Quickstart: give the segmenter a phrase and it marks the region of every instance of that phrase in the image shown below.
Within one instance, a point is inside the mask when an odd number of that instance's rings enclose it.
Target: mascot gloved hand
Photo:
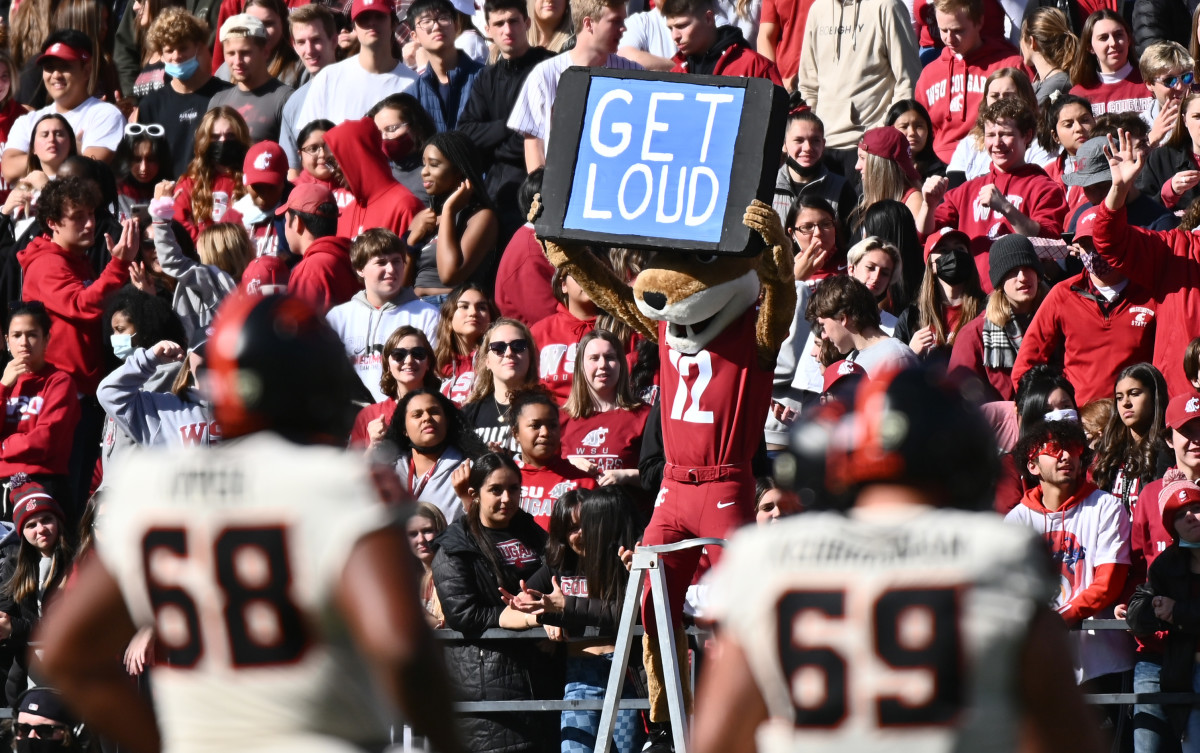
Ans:
[[[757,256],[710,255],[695,251],[656,251],[631,286],[582,247],[542,242],[550,263],[570,274],[596,304],[660,346],[660,400],[666,468],[654,512],[641,541],[645,545],[660,545],[698,537],[726,538],[736,527],[753,520],[755,485],[751,462],[761,441],[771,398],[775,360],[793,319],[796,302],[792,245],[774,208],[756,199],[747,209],[742,222],[760,235],[767,247]],[[651,607],[643,600],[644,651],[649,682],[652,723],[664,724],[668,719],[661,661]],[[685,592],[692,581],[702,552],[698,547],[664,556],[661,563],[666,573],[672,619],[679,630]],[[535,221],[542,205],[536,197],[529,219]],[[714,564],[721,554],[715,547],[707,553]]]

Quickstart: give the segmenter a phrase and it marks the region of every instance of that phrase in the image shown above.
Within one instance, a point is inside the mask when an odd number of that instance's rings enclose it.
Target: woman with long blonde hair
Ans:
[[[539,377],[539,351],[527,325],[515,319],[501,318],[494,322],[482,339],[477,350],[474,367],[475,381],[467,402],[463,406],[464,416],[485,443],[494,443],[516,450],[516,445],[511,435],[509,408],[512,393],[537,384]]]
[[[211,224],[224,221],[232,204],[246,194],[242,170],[245,156],[251,144],[249,129],[241,115],[231,107],[220,106],[206,112],[196,129],[194,155],[185,175],[175,188],[174,212],[173,219],[185,226],[194,242],[199,236],[200,232]],[[229,220],[240,219],[234,211]]]
[[[568,0],[527,0],[528,14],[530,21],[528,40],[532,47],[541,46],[554,53],[562,52],[566,43],[573,35],[572,19]]]

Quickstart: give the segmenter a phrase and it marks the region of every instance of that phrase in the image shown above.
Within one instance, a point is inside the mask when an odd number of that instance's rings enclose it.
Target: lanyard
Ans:
[[[410,455],[409,470],[409,480],[410,492],[415,499],[419,499],[420,495],[425,487],[432,477],[437,465],[436,461],[421,478],[417,482],[416,475],[415,462]]]

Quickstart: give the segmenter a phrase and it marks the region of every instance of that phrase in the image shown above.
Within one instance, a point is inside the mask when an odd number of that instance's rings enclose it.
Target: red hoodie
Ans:
[[[9,477],[16,473],[65,475],[67,471],[75,429],[81,413],[75,385],[68,374],[47,363],[40,371],[21,374],[11,389],[0,383],[0,399],[6,404],[6,418],[0,437],[0,477]]]
[[[517,319],[531,325],[555,313],[558,304],[552,293],[550,284],[554,271],[537,239],[532,225],[527,224],[518,229],[506,247],[499,263],[495,285],[497,306],[503,316]]]
[[[924,68],[915,86],[914,96],[929,112],[934,128],[933,148],[939,159],[949,164],[957,145],[975,125],[987,77],[996,70],[1006,67],[1019,67],[1023,64],[1019,52],[1001,37],[984,40],[979,47],[963,56],[958,56],[948,48],[943,48],[939,57]]]
[[[945,46],[937,30],[934,3],[929,0],[914,0],[913,11],[919,47],[924,48],[934,47],[941,49]],[[1006,13],[997,0],[984,0],[983,7],[984,11],[981,35],[984,39],[1004,39]]]
[[[303,257],[290,272],[288,290],[290,294],[313,305],[323,317],[331,308],[349,301],[363,286],[351,263],[349,253],[351,242],[343,237],[331,236],[317,239],[306,250]]]
[[[784,86],[775,63],[751,49],[736,26],[728,26],[719,28],[716,46],[725,45],[721,50],[711,75],[766,78],[770,80],[778,86]],[[689,59],[681,53],[677,52],[672,59],[676,65],[671,72],[676,73],[689,73]]]
[[[108,297],[129,280],[129,262],[113,256],[97,280],[93,281],[91,265],[85,254],[73,254],[45,237],[38,237],[16,255],[24,275],[22,290],[23,301],[41,301],[51,315],[52,323],[46,357],[49,362],[66,372],[74,379],[78,392],[93,396],[100,381],[103,360],[101,320]]]
[[[1075,402],[1080,406],[1097,399],[1111,398],[1117,374],[1128,365],[1151,360],[1156,329],[1156,302],[1144,288],[1130,281],[1112,304],[1106,303],[1091,283],[1089,275],[1085,270],[1078,277],[1063,281],[1053,287],[1039,308],[1025,334],[1011,375],[1014,388],[1022,376],[1035,364],[1048,363],[1061,364],[1064,375],[1076,389]]]
[[[1158,318],[1165,326],[1157,330],[1153,347],[1153,363],[1165,376],[1169,394],[1174,395],[1194,390],[1182,370],[1184,351],[1192,338],[1200,335],[1200,235],[1182,230],[1159,232],[1145,230],[1128,224],[1125,207],[1111,213],[1104,202],[1098,205],[1094,233],[1095,248],[1105,260],[1136,284],[1146,289],[1157,301]]]
[[[558,304],[556,313],[536,323],[530,327],[534,341],[539,349],[540,382],[551,391],[560,405],[565,403],[570,394],[573,378],[578,342],[595,327],[595,318],[584,320],[577,318],[564,305]]]
[[[562,495],[573,489],[596,489],[595,479],[568,461],[557,457],[544,467],[536,468],[526,464],[521,464],[522,487],[521,508],[532,515],[538,524],[548,531],[553,506]]]
[[[394,178],[383,150],[381,136],[372,119],[365,117],[358,120],[348,120],[325,133],[325,141],[340,167],[347,186],[356,199],[356,203],[342,210],[338,225],[338,236],[354,239],[366,228],[384,228],[405,239],[413,217],[425,208],[421,201]]]

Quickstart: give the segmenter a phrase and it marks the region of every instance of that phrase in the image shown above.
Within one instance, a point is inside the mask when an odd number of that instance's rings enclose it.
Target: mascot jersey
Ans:
[[[666,464],[662,488],[651,520],[643,536],[644,545],[660,545],[697,537],[724,538],[753,518],[755,483],[750,464],[759,443],[771,399],[772,373],[758,368],[756,344],[757,307],[751,306],[703,349],[692,356],[679,353],[666,344],[666,323],[659,322],[660,355],[662,364],[661,409]],[[699,548],[681,551],[663,559],[672,618],[678,624],[682,613],[683,597],[694,576],[702,552]],[[643,601],[643,618],[647,631],[654,630],[654,617]],[[705,549],[713,565],[720,559],[719,547]]]
[[[732,541],[720,566],[713,572],[710,606],[726,635],[741,648],[771,717],[757,731],[757,750],[766,753],[880,751],[896,753],[1017,750],[1022,706],[1016,692],[1016,669],[1038,608],[1054,590],[1037,533],[1004,523],[991,514],[916,506],[903,510],[854,510],[849,516],[811,512],[767,526],[747,528]]]

